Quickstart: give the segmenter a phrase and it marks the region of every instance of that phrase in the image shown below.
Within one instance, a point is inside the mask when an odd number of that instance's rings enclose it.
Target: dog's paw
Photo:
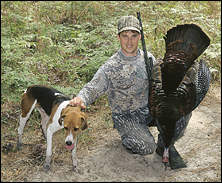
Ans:
[[[16,146],[16,151],[20,151],[22,148],[22,143],[20,143],[18,142]]]
[[[74,172],[78,172],[77,166],[72,166],[72,171]]]
[[[83,175],[83,171],[80,167],[74,166],[76,167],[72,166],[72,168],[73,169],[69,170],[77,174]]]
[[[75,161],[73,162],[72,171],[77,172],[78,172],[77,165],[77,161]]]
[[[44,163],[43,168],[45,172],[48,172],[49,171],[51,167],[50,164],[46,163]]]

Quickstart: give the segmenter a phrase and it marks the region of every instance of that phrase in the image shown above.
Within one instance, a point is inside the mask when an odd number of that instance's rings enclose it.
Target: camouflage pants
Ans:
[[[148,128],[148,125],[151,121],[151,117],[149,114],[148,108],[144,107],[132,112],[128,112],[119,114],[115,113],[112,114],[112,118],[114,122],[114,126],[118,131],[118,132],[121,137],[123,146],[127,149],[130,150],[134,153],[143,155],[152,153],[155,151],[156,145],[153,137]]]
[[[153,136],[150,132],[147,126],[151,123],[152,119],[153,118],[149,115],[149,111],[147,107],[144,107],[132,112],[128,112],[121,114],[114,113],[113,112],[112,117],[114,124],[114,128],[116,128],[118,132],[121,137],[122,143],[124,147],[134,153],[142,155],[151,154],[155,151],[156,147],[155,141]],[[182,136],[185,130],[191,116],[191,114],[187,115],[187,116],[183,117],[179,120],[178,121],[176,125],[176,134],[177,140]],[[157,145],[163,147],[162,139],[160,135],[158,135],[158,140]]]

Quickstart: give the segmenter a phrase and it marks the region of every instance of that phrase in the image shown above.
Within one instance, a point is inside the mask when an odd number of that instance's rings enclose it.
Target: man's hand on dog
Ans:
[[[83,109],[87,108],[86,107],[84,103],[80,97],[74,97],[70,102],[69,104],[73,106],[79,106]]]

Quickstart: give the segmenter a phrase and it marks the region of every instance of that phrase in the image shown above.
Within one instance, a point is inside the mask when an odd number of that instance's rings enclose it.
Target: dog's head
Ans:
[[[64,127],[65,131],[65,135],[66,137],[65,142],[67,146],[65,147],[68,149],[72,150],[74,147],[74,143],[76,140],[77,135],[81,133],[81,131],[87,129],[88,126],[87,121],[87,117],[85,113],[81,111],[80,107],[67,106],[67,107],[62,110],[61,115],[61,116],[58,121],[60,125]]]

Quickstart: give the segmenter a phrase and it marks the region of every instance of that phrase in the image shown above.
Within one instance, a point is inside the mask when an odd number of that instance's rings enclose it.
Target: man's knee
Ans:
[[[130,135],[126,135],[122,137],[122,142],[123,146],[134,153],[144,155],[148,154],[152,154],[155,150],[156,149],[156,145],[154,141],[153,137],[152,137],[148,139],[143,139],[143,138]]]

